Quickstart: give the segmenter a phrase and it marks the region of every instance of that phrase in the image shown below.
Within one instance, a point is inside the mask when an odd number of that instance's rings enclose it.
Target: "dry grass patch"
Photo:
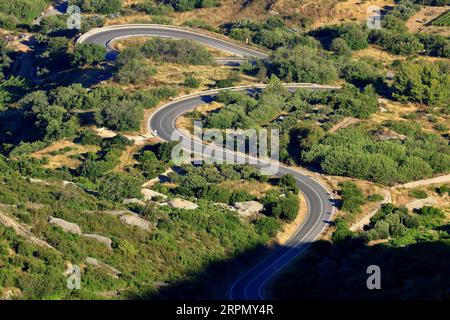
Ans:
[[[97,146],[88,146],[76,144],[70,141],[66,140],[62,140],[54,143],[48,147],[33,153],[30,156],[38,159],[47,158],[49,162],[43,167],[51,169],[56,169],[65,166],[72,169],[77,168],[81,163],[81,161],[73,158],[73,156],[83,154],[89,152],[97,152],[101,149]]]
[[[289,15],[297,13],[314,19],[313,28],[328,24],[337,24],[346,21],[364,22],[367,18],[367,10],[369,6],[375,5],[380,7],[389,6],[394,4],[394,0],[371,0],[367,1],[359,0],[346,0],[342,1],[336,0],[324,0],[320,1],[304,0],[280,0],[274,1],[271,7],[271,12],[278,13],[282,15]]]
[[[424,6],[405,23],[409,31],[413,33],[427,33],[440,34],[446,36],[450,36],[450,28],[446,27],[441,27],[430,25],[428,24],[433,20],[439,16],[446,11],[450,9],[450,6],[440,6],[434,7],[428,6]]]
[[[176,123],[176,127],[179,128],[187,130],[187,131],[192,133],[193,131],[193,121],[190,117],[186,115],[183,115],[177,119]],[[199,112],[203,115],[207,115],[210,112],[220,108],[224,106],[222,105],[224,104],[214,101],[212,103],[200,105],[199,107],[195,108],[195,110]]]
[[[238,72],[235,67],[219,65],[188,65],[172,63],[159,62],[149,61],[149,67],[155,67],[157,71],[156,75],[152,76],[144,83],[136,85],[129,84],[119,86],[125,90],[130,90],[151,88],[155,88],[159,86],[169,86],[181,88],[180,95],[212,89],[218,80],[226,79],[230,77],[234,77],[233,72]],[[182,87],[187,74],[193,77],[200,81],[200,86],[194,89]],[[239,81],[236,82],[236,85],[249,85],[257,82],[255,78],[245,75],[239,74]],[[118,85],[111,79],[107,81],[110,86]]]
[[[266,11],[267,4],[265,0],[260,0],[248,1],[249,5],[245,7],[242,6],[243,2],[242,0],[225,0],[220,2],[223,4],[220,7],[204,8],[186,12],[176,13],[174,17],[176,24],[182,24],[187,21],[195,19],[200,19],[213,26],[218,27],[227,22],[235,21],[239,19],[248,18],[256,20],[263,20],[267,15],[267,9]]]
[[[379,99],[381,104],[387,111],[383,112],[380,111],[372,115],[370,119],[370,123],[381,124],[388,120],[395,121],[413,121],[419,123],[424,132],[440,134],[447,133],[450,131],[448,130],[445,132],[438,132],[435,128],[436,124],[444,125],[450,128],[450,119],[444,115],[432,115],[427,112],[427,106],[416,103],[406,103],[404,104],[386,99]],[[404,116],[411,114],[415,114],[415,119],[411,120],[405,119]]]
[[[218,184],[222,187],[231,191],[240,190],[246,191],[247,192],[254,196],[258,197],[262,197],[269,190],[274,188],[275,187],[270,184],[257,181],[240,181],[238,182],[234,181],[228,180]]]
[[[398,60],[402,61],[407,59],[407,57],[399,55],[395,55],[387,52],[375,46],[371,46],[365,49],[355,51],[352,53],[352,57],[357,59],[364,58],[368,58],[376,60],[382,63],[387,68],[394,60]],[[448,61],[448,58],[437,57],[425,56],[421,56],[414,59],[415,60],[422,60],[426,62],[443,61]]]
[[[135,158],[135,156],[139,151],[142,147],[143,146],[132,145],[134,146],[127,147],[122,154],[119,159],[119,164],[115,169],[115,171],[120,171],[118,172],[124,171],[126,167],[129,167],[134,165],[138,163],[138,162]]]

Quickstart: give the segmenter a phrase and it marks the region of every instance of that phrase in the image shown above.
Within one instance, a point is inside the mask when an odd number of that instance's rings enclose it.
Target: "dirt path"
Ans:
[[[421,186],[436,184],[440,184],[439,183],[443,184],[450,183],[450,174],[442,176],[440,176],[428,179],[420,180],[407,183],[393,187],[396,189],[404,189],[415,188]]]
[[[340,130],[346,128],[355,123],[359,122],[361,120],[351,117],[346,117],[332,127],[329,131],[331,133],[335,133]]]
[[[354,232],[359,230],[363,230],[364,226],[369,224],[370,223],[370,219],[376,214],[381,207],[381,205],[386,203],[390,203],[392,202],[392,198],[391,194],[389,190],[386,190],[384,195],[384,199],[378,204],[377,208],[376,208],[362,218],[357,222],[350,226],[350,230]]]

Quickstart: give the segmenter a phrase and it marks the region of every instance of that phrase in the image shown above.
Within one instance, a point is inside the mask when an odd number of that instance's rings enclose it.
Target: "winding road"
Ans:
[[[301,191],[304,195],[307,203],[308,211],[307,217],[303,223],[283,246],[278,246],[252,268],[241,273],[237,279],[231,284],[228,294],[229,299],[236,300],[257,300],[264,299],[266,287],[273,276],[286,266],[308,247],[310,243],[317,239],[329,224],[334,211],[332,194],[319,182],[313,178],[291,168],[277,163],[279,167],[278,175],[290,174],[294,176]],[[267,58],[267,54],[261,51],[234,43],[224,39],[197,32],[176,27],[155,25],[122,25],[95,29],[90,31],[79,38],[77,43],[92,43],[106,46],[111,51],[110,44],[114,39],[140,35],[192,40],[232,54],[241,58]],[[204,144],[177,130],[176,121],[180,116],[202,104],[211,102],[221,89],[207,91],[178,98],[160,107],[151,117],[149,121],[149,126],[152,132],[156,132],[159,138],[165,141],[171,141],[173,133],[176,132],[185,139],[189,140],[190,144],[209,154],[219,150],[217,146]],[[339,87],[322,85],[296,83],[298,84],[284,84],[289,89],[306,88],[314,90],[333,90]],[[226,90],[249,91],[258,90],[265,87],[265,85],[255,85],[257,86],[226,88]],[[273,164],[270,160],[258,160],[255,166],[261,167]],[[246,156],[229,150],[224,151],[237,159],[241,159]]]

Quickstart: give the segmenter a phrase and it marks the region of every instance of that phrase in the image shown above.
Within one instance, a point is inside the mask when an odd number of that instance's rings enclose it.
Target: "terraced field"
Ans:
[[[448,10],[442,14],[430,23],[433,25],[436,26],[450,26],[450,10]]]

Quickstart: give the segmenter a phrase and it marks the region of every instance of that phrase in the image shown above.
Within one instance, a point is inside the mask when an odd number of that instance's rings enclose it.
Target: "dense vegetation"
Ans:
[[[278,80],[273,79],[271,84],[260,93],[256,93],[253,97],[248,96],[244,93],[224,91],[219,94],[216,100],[226,106],[209,114],[206,118],[206,126],[213,128],[257,128],[261,126],[268,125],[279,128],[283,131],[292,129],[294,119],[302,119],[313,108],[312,104],[327,104],[330,108],[324,111],[331,116],[339,116],[350,115],[362,118],[366,118],[371,114],[376,111],[377,107],[376,95],[369,86],[362,92],[353,86],[349,86],[344,89],[337,92],[313,92],[305,90],[298,90],[293,93],[289,93],[281,84]],[[275,121],[280,115],[286,113],[290,113],[279,121]]]
[[[122,0],[69,0],[70,4],[79,6],[82,12],[98,13],[103,14],[109,14],[119,12],[121,9],[122,4]]]
[[[54,249],[41,248],[16,235],[11,229],[0,226],[1,241],[0,258],[2,269],[0,277],[0,289],[14,287],[20,289],[20,297],[24,299],[84,299],[101,298],[108,292],[120,291],[116,298],[136,297],[156,291],[156,282],[174,282],[188,278],[191,274],[200,273],[210,263],[231,257],[268,239],[267,227],[263,227],[264,220],[256,225],[241,222],[235,213],[199,200],[199,208],[193,212],[166,207],[129,207],[157,226],[150,233],[122,223],[118,218],[100,211],[124,207],[120,202],[112,202],[122,197],[110,199],[115,190],[128,190],[127,197],[133,189],[117,174],[106,175],[100,182],[99,193],[108,195],[108,200],[100,200],[75,186],[63,187],[59,184],[42,185],[25,179],[14,169],[18,164],[0,157],[0,203],[18,206],[1,209],[2,214],[6,213],[22,223],[33,225],[33,233],[50,244]],[[50,216],[61,218],[78,224],[85,233],[95,233],[112,238],[112,249],[108,250],[104,245],[86,237],[65,233],[58,227],[51,226],[48,222]],[[67,260],[82,267],[81,290],[67,290],[64,274]],[[103,268],[90,267],[83,262],[86,257],[93,257],[121,271],[120,277],[113,277]],[[31,207],[29,203],[40,204]]]
[[[448,113],[448,102],[450,99],[450,93],[447,89],[450,85],[450,64],[445,62],[428,63],[421,62],[417,63],[401,63],[395,75],[393,87],[395,91],[393,96],[401,101],[413,101],[439,107],[444,107],[444,112]]]
[[[45,0],[12,0],[8,1],[2,1],[0,4],[0,27],[4,27],[8,29],[12,29],[19,23],[31,24],[32,21],[40,15],[40,14],[45,8],[48,5],[49,1]]]
[[[222,295],[231,275],[259,257],[264,245],[276,236],[283,223],[294,221],[301,206],[294,176],[268,177],[248,165],[203,164],[174,166],[170,159],[174,143],[160,143],[141,146],[122,135],[139,133],[145,110],[178,94],[177,87],[162,86],[155,77],[161,64],[208,65],[213,63],[212,54],[204,46],[188,41],[155,38],[120,52],[115,62],[105,61],[106,49],[90,44],[73,46],[78,31],[67,29],[65,15],[44,17],[38,25],[31,25],[49,2],[45,0],[13,0],[0,3],[0,28],[33,33],[35,42],[23,56],[0,37],[0,213],[30,227],[33,235],[49,243],[54,249],[40,247],[2,225],[0,229],[0,294],[12,288],[20,289],[17,297],[28,299],[149,298],[166,294],[160,287],[170,282],[176,297],[196,298],[198,293],[209,298]],[[188,116],[203,121],[207,128],[274,128],[280,130],[280,159],[287,164],[304,165],[327,174],[359,178],[387,185],[419,179],[450,171],[447,118],[449,111],[450,64],[444,60],[450,56],[449,38],[432,34],[408,32],[405,22],[420,8],[419,4],[442,5],[446,0],[400,0],[383,15],[382,30],[368,30],[362,23],[346,22],[310,31],[310,19],[299,14],[283,17],[274,14],[263,20],[239,20],[215,27],[200,19],[187,20],[184,25],[223,33],[237,40],[265,48],[269,54],[269,59],[249,61],[230,71],[228,78],[212,79],[210,87],[221,88],[237,85],[244,77],[269,84],[266,89],[247,92],[221,91],[216,100],[223,107],[207,112],[193,111]],[[361,189],[351,181],[339,184],[343,217],[336,219],[331,243],[320,242],[312,245],[312,251],[275,293],[277,297],[354,298],[395,298],[408,287],[406,298],[448,297],[448,226],[445,214],[441,209],[429,207],[413,212],[387,204],[371,219],[371,223],[363,232],[351,232],[346,222],[361,212],[366,201],[382,201],[383,197],[375,193],[365,198]],[[103,25],[107,18],[141,12],[152,16],[152,22],[170,23],[175,12],[220,5],[216,0],[184,0],[140,1],[123,9],[121,0],[69,0],[79,6],[84,14],[81,33]],[[83,232],[104,235],[112,240],[111,250],[89,237],[67,233],[49,223],[50,216],[79,224]],[[381,264],[388,291],[372,295],[365,289],[366,265],[370,263]],[[401,109],[397,120],[379,121],[384,100],[394,100],[400,110],[403,103],[413,102],[417,112],[405,115]],[[63,274],[69,261],[82,267],[82,291],[67,291]],[[308,82],[343,85],[339,90],[322,91],[300,90],[289,92],[280,82]],[[355,52],[372,46],[407,57],[391,62],[359,57]],[[174,171],[151,188],[163,194],[143,203],[142,184],[170,169]],[[249,217],[239,216],[231,206],[251,199],[263,205],[262,211]],[[149,224],[149,232],[128,225],[115,216],[118,210],[128,210]],[[189,200],[200,206],[193,210],[175,209],[162,203],[164,196]],[[197,72],[181,72],[183,89],[204,87]],[[93,257],[119,270],[122,274],[113,277],[105,268],[95,268],[85,263],[85,257]],[[34,59],[30,79],[16,77],[23,66],[20,57]],[[329,130],[346,117],[361,122],[336,131]],[[432,189],[412,189],[408,196],[423,200]],[[103,127],[116,131],[115,137],[102,138],[94,128]],[[441,196],[448,196],[450,187],[443,185],[433,190]],[[423,128],[418,118],[424,116],[429,119],[429,126]],[[422,56],[440,57],[434,63]],[[394,73],[393,79],[385,79],[388,71]]]
[[[203,8],[212,7],[220,5],[220,4],[219,0],[158,0],[158,2],[168,5],[172,6],[174,10],[182,12],[187,11],[193,10],[197,8]]]
[[[301,152],[302,161],[320,166],[322,170],[328,174],[349,176],[387,184],[416,180],[427,177],[435,173],[447,172],[450,168],[450,155],[447,143],[436,135],[424,133],[420,131],[406,138],[403,142],[394,140],[388,141],[376,141],[376,134],[372,136],[360,128],[340,130],[337,134],[325,137],[321,142],[312,146],[307,150]]]

